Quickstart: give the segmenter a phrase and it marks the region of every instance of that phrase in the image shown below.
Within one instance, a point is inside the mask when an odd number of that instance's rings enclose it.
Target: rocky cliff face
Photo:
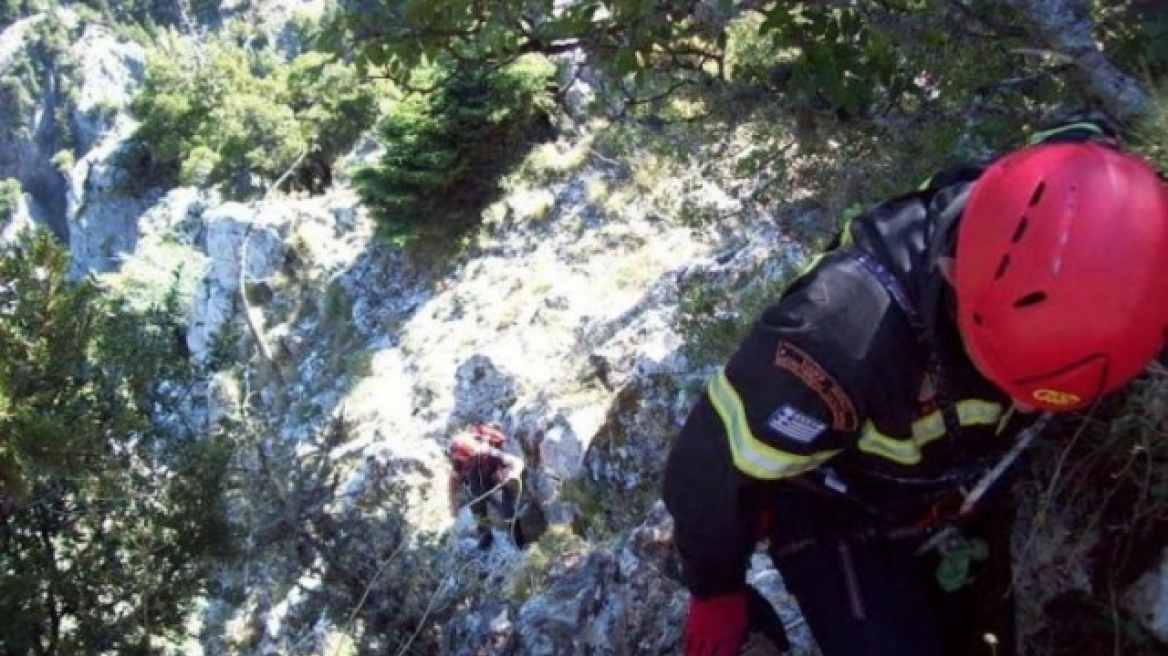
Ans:
[[[0,178],[16,178],[30,197],[30,212],[63,239],[69,239],[71,222],[79,215],[86,186],[102,187],[102,180],[90,180],[92,166],[109,154],[98,141],[116,141],[130,126],[123,110],[142,76],[145,52],[140,45],[115,38],[108,27],[82,19],[67,9],[19,20],[0,34],[0,76],[6,80],[3,102],[6,110],[0,116]],[[146,207],[136,202],[123,212],[107,211],[116,214],[140,213]],[[132,234],[121,224],[108,231],[106,236]]]
[[[448,514],[444,447],[452,431],[473,420],[493,419],[515,438],[508,447],[531,462],[526,489],[554,523],[566,527],[581,519],[580,500],[564,497],[564,482],[584,478],[613,486],[614,493],[639,494],[646,509],[654,492],[662,451],[689,402],[676,376],[702,376],[685,362],[671,316],[678,299],[678,284],[714,247],[687,228],[631,204],[618,222],[586,200],[588,181],[610,174],[597,167],[561,183],[517,193],[491,209],[482,234],[452,266],[438,267],[379,244],[353,193],[342,187],[320,197],[247,203],[222,202],[212,193],[186,187],[133,198],[121,195],[113,154],[123,133],[109,132],[79,162],[88,172],[69,203],[77,208],[69,236],[77,271],[98,273],[123,288],[148,290],[178,279],[192,309],[186,335],[192,359],[211,362],[223,333],[240,336],[253,366],[222,366],[207,387],[213,405],[205,426],[236,420],[245,406],[270,412],[276,440],[298,454],[326,448],[315,440],[324,426],[343,419],[347,440],[327,447],[328,464],[339,474],[334,498],[320,505],[338,517],[378,494],[377,481],[388,474],[409,482],[414,493],[409,513],[413,525],[432,531],[468,535],[470,518]],[[249,602],[235,605],[210,599],[210,608],[227,635],[257,626],[265,644],[282,650],[304,639],[299,619],[315,603],[306,595],[274,596],[281,580],[301,580],[307,572],[293,566],[271,572],[272,581],[248,589]],[[562,577],[594,598],[635,568],[671,615],[642,616],[664,645],[676,640],[677,584],[638,564],[635,554],[596,553],[582,542],[583,572]],[[524,603],[486,595],[451,637],[472,631],[484,614],[506,606],[514,636],[536,629],[545,652],[560,653],[571,634],[545,627],[565,600],[542,601],[539,593]],[[524,566],[523,555],[503,547],[491,569],[514,578]],[[622,607],[605,610],[589,648],[606,652],[604,626],[621,618]],[[558,555],[541,578],[560,579]],[[241,652],[245,646],[223,637],[220,647]],[[564,154],[581,144],[564,141]]]
[[[70,245],[76,270],[143,293],[177,280],[191,310],[185,336],[193,359],[209,365],[207,429],[263,420],[267,455],[285,457],[284,472],[331,482],[301,506],[323,542],[329,525],[372,527],[392,501],[381,485],[387,478],[409,484],[409,524],[437,536],[460,565],[451,575],[482,580],[484,589],[459,611],[440,640],[449,654],[667,654],[676,647],[685,599],[670,552],[670,521],[655,499],[662,457],[708,369],[684,357],[677,313],[682,287],[698,277],[722,282],[768,270],[763,264],[794,254],[774,247],[783,237],[770,220],[744,223],[731,243],[694,231],[634,196],[615,210],[590,192],[620,175],[613,167],[590,156],[587,136],[563,137],[552,156],[584,162],[570,177],[529,188],[520,187],[487,211],[483,227],[449,266],[381,245],[352,190],[342,183],[322,196],[232,203],[207,190],[183,188],[126,196],[114,153],[133,127],[123,109],[141,75],[142,49],[89,25],[55,63],[44,66],[27,113],[0,118],[0,177],[20,178],[28,195],[20,221],[48,224]],[[205,600],[200,637],[187,646],[211,653],[314,653],[343,643],[352,627],[330,619],[321,562],[255,557],[247,575],[227,571],[220,588],[237,592]],[[469,548],[470,517],[448,512],[444,449],[453,430],[477,420],[496,420],[514,438],[507,447],[528,460],[527,490],[553,525],[546,540],[527,555],[502,547],[486,560]],[[753,579],[784,610],[801,654],[813,649],[776,574],[759,561]],[[0,71],[7,71],[33,43],[37,17],[14,24],[0,36]],[[64,143],[54,116],[67,116],[77,157],[71,167],[52,162]],[[693,184],[703,203],[734,205],[717,191]],[[68,62],[73,94],[60,93],[61,62]]]

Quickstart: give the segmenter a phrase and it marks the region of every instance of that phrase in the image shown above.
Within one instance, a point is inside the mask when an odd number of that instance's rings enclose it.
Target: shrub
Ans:
[[[210,44],[202,54],[179,42],[164,43],[148,60],[144,85],[129,107],[141,123],[122,163],[139,182],[163,186],[176,184],[223,184],[229,196],[246,197],[264,191],[294,166],[287,187],[317,191],[331,182],[331,162],[354,143],[362,131],[374,121],[376,87],[361,87],[352,68],[320,53],[308,53],[285,65],[271,50],[248,50],[226,39]]]
[[[0,0],[0,30],[12,23],[24,17],[35,13],[38,9],[35,2],[28,0]]]
[[[345,461],[335,461],[324,449],[307,456],[292,443],[268,440],[274,425],[261,421],[245,421],[232,430],[248,448],[240,450],[239,467],[262,474],[244,477],[239,483],[237,517],[258,561],[234,563],[235,572],[226,572],[219,582],[228,587],[216,595],[257,612],[253,600],[297,586],[303,599],[283,619],[284,630],[272,638],[273,648],[282,653],[335,653],[331,651],[302,649],[311,641],[327,639],[318,630],[325,618],[335,627],[330,643],[348,643],[352,655],[441,653],[442,626],[482,592],[482,583],[473,575],[477,561],[443,546],[437,536],[421,531],[410,523],[411,506],[417,499],[388,463],[368,463],[360,468],[360,485],[341,484],[355,474]],[[328,423],[312,438],[320,445],[335,445],[351,440],[349,425],[342,418]],[[259,565],[265,573],[265,584],[257,587],[246,571]],[[306,570],[320,579],[320,586],[301,587]],[[229,653],[231,646],[212,644],[208,653]],[[257,613],[267,613],[262,604]]]
[[[4,227],[11,219],[19,203],[20,197],[23,192],[20,182],[11,178],[0,181],[0,228]]]
[[[760,263],[735,276],[732,280],[720,280],[718,275],[695,274],[682,283],[678,322],[680,331],[685,337],[684,353],[695,370],[705,366],[722,364],[729,359],[763,309],[777,301],[786,285],[793,281],[799,270],[795,262],[786,261],[793,254],[787,253],[780,259],[778,271],[767,271],[768,263]]]
[[[212,179],[224,182],[228,189],[243,193],[265,189],[266,182],[275,179],[292,166],[308,146],[294,113],[287,105],[272,102],[270,96],[262,95],[262,86],[257,93],[234,93],[225,96],[209,114],[201,144],[218,155],[218,161],[212,169]]]
[[[385,87],[360,82],[353,67],[338,61],[331,55],[319,52],[308,52],[296,58],[283,71],[286,102],[294,111],[302,131],[312,146],[297,174],[296,185],[313,191],[331,183],[332,175],[331,166],[333,161],[344,154],[374,122],[378,113],[377,96],[388,91]]]
[[[1168,173],[1168,132],[1164,132],[1168,127],[1168,87],[1161,85],[1153,90],[1151,112],[1135,127],[1135,145],[1158,169],[1162,175]]]
[[[379,128],[385,152],[378,165],[360,170],[354,176],[359,192],[377,222],[381,237],[400,244],[424,233],[460,232],[476,222],[482,209],[500,194],[500,178],[518,163],[533,142],[549,136],[551,99],[548,86],[555,67],[545,58],[530,56],[492,73],[481,69],[456,71],[443,78],[432,92],[413,95],[396,104]]]
[[[51,158],[50,162],[57,171],[63,176],[68,176],[75,164],[75,157],[72,151],[68,149],[61,149]]]
[[[565,555],[584,549],[585,541],[565,527],[557,526],[545,533],[524,551],[522,561],[516,569],[510,572],[505,584],[506,596],[514,602],[522,603],[535,596],[544,592],[551,581],[549,571],[554,564],[561,562]]]
[[[168,0],[81,0],[76,4],[89,7],[101,14],[105,22],[123,25],[138,25],[149,28],[156,26],[183,26],[189,18],[207,23],[218,16],[218,3],[207,0],[193,0],[188,3],[172,2]],[[189,15],[184,15],[184,6]]]

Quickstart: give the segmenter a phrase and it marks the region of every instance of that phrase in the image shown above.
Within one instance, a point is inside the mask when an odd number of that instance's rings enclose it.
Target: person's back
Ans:
[[[663,497],[675,521],[675,537],[692,597],[686,628],[686,656],[732,656],[750,624],[746,566],[757,539],[769,537],[770,553],[826,656],[947,656],[981,644],[971,625],[946,627],[970,616],[967,600],[942,593],[925,560],[915,555],[942,520],[964,520],[968,488],[980,486],[1032,416],[1015,409],[1061,411],[1082,408],[1126,382],[1162,347],[1168,316],[1168,279],[1159,255],[1168,251],[1168,193],[1148,165],[1113,149],[1103,129],[1083,122],[1057,137],[1068,143],[1024,148],[982,168],[959,169],[861,214],[759,320],[737,351],[695,404],[666,462]],[[1085,293],[1111,281],[1123,281],[1106,294],[1110,313],[1095,312]],[[1009,604],[999,603],[993,631],[1009,633]],[[1010,654],[1013,646],[1006,638],[999,654]],[[960,513],[947,517],[953,498]]]
[[[517,502],[521,491],[522,460],[502,450],[507,438],[499,428],[478,423],[468,431],[459,433],[452,441],[450,451],[452,466],[450,494],[453,503],[466,503],[472,511],[480,538],[479,549],[489,549],[493,542],[488,510],[489,505],[495,504],[501,517],[509,526],[509,531],[517,546],[522,548],[525,542],[522,532],[517,526],[515,515]]]

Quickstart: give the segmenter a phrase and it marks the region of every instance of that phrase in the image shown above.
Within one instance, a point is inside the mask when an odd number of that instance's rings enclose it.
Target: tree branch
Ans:
[[[1027,19],[1029,31],[1048,49],[1068,58],[1074,65],[1072,76],[1088,95],[1099,102],[1105,112],[1122,122],[1129,122],[1147,113],[1150,105],[1148,96],[1134,79],[1116,67],[1103,53],[1096,44],[1093,35],[1093,25],[1087,0],[1002,0],[1005,4],[1013,8]]]
[[[239,288],[238,292],[246,324],[264,362],[269,365],[277,380],[282,383],[282,375],[276,363],[270,346],[267,342],[253,312],[260,312],[252,307],[247,298],[247,289],[246,270],[248,258],[248,249],[253,230],[253,225],[249,224],[240,247],[238,262],[240,268],[238,282]]]

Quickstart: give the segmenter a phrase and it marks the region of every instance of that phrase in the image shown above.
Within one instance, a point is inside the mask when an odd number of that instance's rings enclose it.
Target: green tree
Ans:
[[[378,115],[378,97],[389,93],[389,89],[382,85],[361,83],[353,66],[340,61],[333,55],[313,50],[299,56],[281,70],[284,78],[282,100],[293,111],[309,150],[298,174],[299,186],[313,191],[330,182],[333,162],[355,144],[362,133],[376,122]]]
[[[131,104],[131,111],[142,121],[134,136],[134,148],[148,153],[143,166],[160,185],[176,182],[185,184],[226,183],[229,190],[241,195],[255,191],[290,167],[303,147],[303,140],[288,108],[273,102],[281,90],[275,81],[245,49],[226,42],[215,43],[200,54],[187,44],[177,42],[166,45],[149,58],[142,88]],[[206,170],[207,178],[202,180],[195,174]]]
[[[548,134],[551,101],[548,86],[554,67],[543,57],[529,56],[493,72],[477,68],[446,75],[432,92],[411,95],[393,107],[378,129],[385,151],[378,165],[357,171],[354,177],[363,200],[371,210],[383,237],[400,243],[425,233],[455,232],[474,224],[483,206],[499,193],[499,178],[514,165],[530,144]]]
[[[184,2],[177,2],[173,0],[74,0],[61,3],[86,6],[100,13],[103,19],[110,23],[125,25],[136,25],[149,29],[172,26],[185,27],[187,21],[211,21],[219,15],[218,3],[211,0],[188,0]]]
[[[0,181],[0,228],[3,228],[10,221],[19,201],[22,191],[22,187],[19,181],[14,179],[5,179]]]
[[[1,30],[17,20],[30,15],[40,10],[40,8],[35,0],[0,0],[0,28]]]
[[[218,437],[196,438],[179,419],[179,408],[189,394],[190,368],[176,354],[174,297],[147,311],[133,311],[89,282],[67,280],[68,256],[45,232],[23,236],[0,256],[0,402],[0,654],[162,654],[161,640],[180,632],[193,596],[200,590],[213,557],[224,554],[227,542],[223,494],[229,450]]]
[[[253,50],[221,38],[200,52],[184,42],[165,43],[149,58],[143,86],[130,107],[141,122],[125,160],[139,179],[155,184],[223,184],[228,192],[241,198],[264,191],[292,168],[288,186],[316,190],[329,183],[332,162],[350,147],[375,118],[377,85],[360,86],[352,68],[322,53],[306,53],[287,65],[270,50]]]
[[[623,94],[635,105],[664,95],[721,87],[734,77],[731,52],[736,25],[762,17],[757,32],[771,42],[770,60],[738,77],[779,93],[780,101],[847,117],[920,100],[920,80],[947,78],[950,71],[958,70],[966,83],[942,86],[967,93],[1008,83],[1020,107],[1030,94],[1023,81],[1052,76],[1068,85],[1067,98],[1090,98],[1119,119],[1130,120],[1147,108],[1142,95],[1123,73],[1108,63],[1106,54],[1152,62],[1164,60],[1163,47],[1148,47],[1163,24],[1163,12],[1145,0],[998,0],[994,2],[923,0],[780,2],[773,0],[630,0],[570,2],[514,0],[486,3],[467,0],[342,0],[327,34],[348,53],[355,43],[361,65],[404,82],[420,62],[439,60],[500,65],[526,53],[579,53],[600,73],[608,103]]]

